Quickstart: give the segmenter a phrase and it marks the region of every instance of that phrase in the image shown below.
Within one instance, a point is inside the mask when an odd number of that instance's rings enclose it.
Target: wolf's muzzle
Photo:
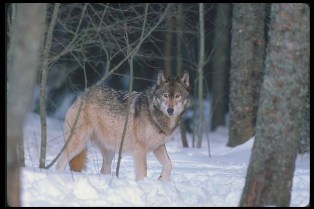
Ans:
[[[172,115],[174,111],[174,109],[172,108],[168,108],[167,111],[169,115]]]

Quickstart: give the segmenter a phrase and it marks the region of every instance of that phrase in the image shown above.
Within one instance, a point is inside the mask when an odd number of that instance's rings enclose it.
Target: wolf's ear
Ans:
[[[186,71],[184,71],[182,75],[181,73],[181,76],[178,77],[178,81],[187,89],[189,89],[189,73]]]
[[[167,76],[165,72],[162,70],[161,69],[158,73],[157,80],[157,86],[159,86],[167,80]]]

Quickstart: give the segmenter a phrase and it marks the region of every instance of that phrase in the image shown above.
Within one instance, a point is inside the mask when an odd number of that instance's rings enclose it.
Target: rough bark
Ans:
[[[304,108],[302,120],[300,130],[301,135],[299,145],[299,153],[302,154],[309,152],[310,152],[310,94],[309,77],[307,82],[308,84],[308,89],[306,101],[306,104]]]
[[[258,106],[259,95],[263,71],[263,65],[265,54],[265,40],[264,36],[266,4],[260,3],[241,4],[235,3],[233,7],[231,54],[230,85],[229,106],[230,116],[229,139],[227,146],[233,147],[245,142],[255,134],[256,114]]]
[[[35,4],[16,4],[16,21],[14,25],[14,30],[12,30],[14,39],[12,39],[12,54],[8,54],[12,62],[8,65],[7,98],[7,170],[7,180],[6,185],[7,203],[11,206],[20,206],[19,194],[20,187],[19,183],[20,179],[16,151],[17,142],[23,139],[23,124],[26,114],[30,107],[31,103],[35,78],[37,63],[39,62],[40,46],[40,41],[43,35],[46,10],[46,4]]]
[[[213,67],[212,88],[212,100],[211,105],[213,112],[211,120],[211,130],[215,130],[217,126],[225,126],[225,118],[227,102],[227,87],[226,87],[228,79],[228,70],[230,63],[229,59],[230,43],[230,16],[231,4],[223,3],[219,3],[217,6],[216,14],[215,18],[214,41],[216,48],[214,48],[214,55],[212,69]]]
[[[256,135],[248,170],[245,185],[241,199],[240,206],[276,206],[285,207],[290,205],[292,182],[295,166],[295,161],[298,150],[298,144],[300,137],[300,133],[299,129],[306,100],[307,89],[308,91],[310,40],[310,9],[304,4],[272,4],[271,11],[271,25],[269,33],[269,39],[268,50],[264,80],[261,89],[256,130]]]

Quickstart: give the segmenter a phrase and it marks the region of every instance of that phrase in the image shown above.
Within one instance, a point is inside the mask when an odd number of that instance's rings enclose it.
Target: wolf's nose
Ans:
[[[169,114],[173,114],[174,110],[173,108],[168,108],[167,111]]]

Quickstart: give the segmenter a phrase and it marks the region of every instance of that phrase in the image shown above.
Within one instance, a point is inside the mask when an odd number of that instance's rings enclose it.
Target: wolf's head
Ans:
[[[187,71],[184,71],[181,75],[174,78],[169,76],[163,71],[159,71],[157,78],[157,83],[153,100],[153,105],[160,110],[166,115],[170,117],[172,116],[176,116],[180,114],[189,107],[190,103],[189,86],[189,75]]]

